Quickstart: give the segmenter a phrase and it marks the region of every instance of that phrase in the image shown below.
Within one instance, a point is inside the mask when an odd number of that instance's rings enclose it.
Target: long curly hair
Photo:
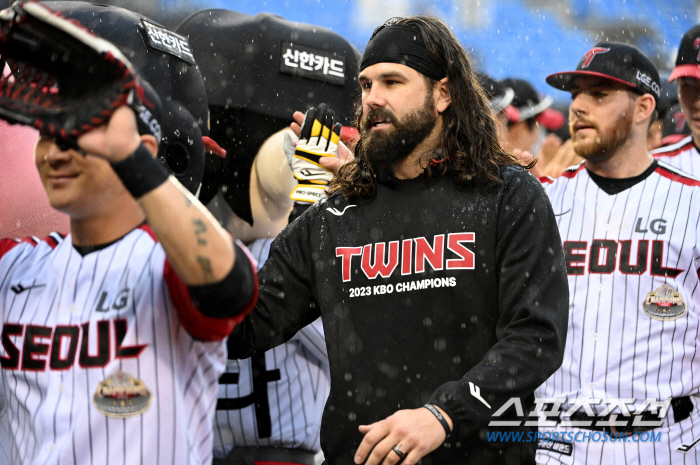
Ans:
[[[440,69],[446,70],[451,100],[451,104],[442,114],[442,128],[430,158],[443,161],[436,164],[426,160],[422,162],[428,182],[433,176],[449,174],[456,176],[458,184],[473,183],[480,186],[489,187],[502,182],[499,176],[500,167],[519,164],[518,160],[500,146],[494,116],[488,105],[488,100],[472,69],[468,56],[455,37],[441,20],[425,15],[391,18],[375,30],[370,41],[384,27],[398,25],[414,27],[421,32],[428,55]],[[354,146],[355,159],[341,167],[331,184],[329,195],[339,190],[346,199],[361,203],[369,202],[376,197],[376,175],[365,154],[361,137]],[[355,125],[359,130],[363,117],[361,99],[356,106]],[[424,76],[430,90],[439,82]]]

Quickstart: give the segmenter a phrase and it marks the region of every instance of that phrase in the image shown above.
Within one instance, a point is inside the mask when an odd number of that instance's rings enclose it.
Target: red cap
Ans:
[[[661,139],[659,147],[664,147],[674,144],[689,136],[686,134],[671,134]]]
[[[700,65],[694,64],[686,64],[684,65],[680,65],[675,67],[672,72],[668,80],[670,82],[682,77],[690,77],[700,79]]]
[[[700,25],[696,25],[684,34],[679,47],[674,68],[669,78],[669,83],[681,77],[692,77],[700,80],[700,58],[698,55],[698,50],[700,47]]]
[[[566,118],[563,113],[551,108],[546,108],[543,112],[536,116],[536,120],[543,126],[547,129],[551,131],[555,131],[561,128],[566,122]]]

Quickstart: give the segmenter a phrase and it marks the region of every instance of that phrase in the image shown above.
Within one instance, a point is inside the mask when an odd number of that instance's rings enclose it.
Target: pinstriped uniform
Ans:
[[[240,360],[228,360],[227,372],[222,378],[219,388],[219,403],[214,430],[215,457],[224,457],[234,446],[278,446],[315,452],[320,450],[320,427],[323,411],[330,388],[328,360],[321,318],[300,330],[290,341],[264,353],[264,360],[253,360],[257,357]],[[248,247],[260,268],[267,259],[272,239],[258,239]]]
[[[3,423],[11,427],[9,458],[11,464],[168,464],[197,465],[211,463],[213,438],[211,433],[216,397],[216,383],[225,366],[225,346],[221,337],[211,342],[196,340],[191,334],[202,330],[202,320],[189,320],[187,330],[180,321],[192,302],[173,290],[184,285],[168,268],[164,252],[146,225],[133,231],[109,246],[82,256],[73,246],[70,238],[54,234],[42,241],[0,241],[0,312],[3,328],[2,347],[0,356],[7,406]]]
[[[692,136],[688,136],[675,144],[665,147],[660,148],[652,152],[651,155],[667,164],[693,176],[700,178],[700,154],[693,144]]]
[[[2,381],[2,377],[0,377],[0,465],[12,465],[10,458],[10,429],[8,421],[7,409],[7,405],[4,390],[4,386]]]
[[[538,463],[551,464],[561,463],[618,464],[639,462],[662,463],[697,463],[700,459],[700,448],[695,447],[685,454],[676,448],[700,439],[700,414],[696,397],[700,389],[700,357],[695,356],[700,333],[700,294],[698,272],[700,256],[700,182],[660,161],[651,174],[642,181],[614,195],[610,195],[597,186],[582,164],[567,170],[562,177],[547,181],[545,186],[555,213],[564,246],[570,290],[569,327],[563,364],[536,392],[537,398],[565,398],[564,411],[578,399],[634,398],[630,412],[640,408],[646,398],[661,399],[690,395],[695,406],[690,417],[679,423],[674,423],[671,409],[663,426],[652,431],[661,434],[662,442],[603,443],[599,442],[574,442],[572,456],[538,449]],[[649,307],[649,299],[664,286],[686,305],[684,312],[660,305]],[[560,426],[555,431],[592,432],[582,429]],[[668,316],[659,316],[653,310],[670,312]]]

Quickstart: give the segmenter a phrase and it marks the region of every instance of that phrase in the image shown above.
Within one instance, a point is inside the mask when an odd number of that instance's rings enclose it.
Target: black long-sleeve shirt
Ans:
[[[337,194],[315,205],[283,231],[273,243],[268,261],[260,272],[260,297],[256,307],[229,339],[229,358],[249,356],[254,350],[266,350],[291,338],[299,328],[322,316],[331,368],[331,393],[325,409],[321,435],[322,448],[330,465],[350,465],[362,438],[357,425],[375,423],[400,409],[417,408],[428,401],[443,408],[456,425],[447,443],[423,459],[423,464],[510,463],[535,463],[531,446],[488,444],[478,433],[487,426],[494,412],[512,397],[522,398],[527,409],[534,390],[560,366],[567,328],[568,290],[560,238],[551,206],[539,182],[520,167],[505,167],[501,172],[503,183],[485,190],[472,186],[458,188],[452,176],[435,177],[427,188],[423,177],[379,183],[376,200],[356,207]]]

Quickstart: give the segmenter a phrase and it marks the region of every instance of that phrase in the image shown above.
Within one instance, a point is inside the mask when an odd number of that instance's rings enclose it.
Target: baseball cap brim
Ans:
[[[672,134],[662,138],[660,142],[660,147],[662,146],[666,146],[674,144],[680,141],[689,136],[686,134]]]
[[[547,76],[546,81],[549,85],[560,90],[570,91],[574,78],[581,76],[594,76],[621,83],[625,85],[636,89],[637,85],[628,81],[598,72],[590,71],[571,71],[567,72],[563,72],[557,73]]]
[[[692,77],[700,80],[700,65],[694,64],[686,64],[684,65],[680,65],[675,67],[669,77],[668,81],[672,82],[677,79],[683,77]]]
[[[551,131],[555,131],[561,128],[566,122],[566,118],[563,113],[553,109],[547,108],[535,118],[542,126]]]
[[[553,99],[549,96],[544,96],[537,104],[530,106],[525,106],[517,108],[520,114],[519,117],[519,121],[523,121],[534,117],[536,118],[549,108],[553,103]]]
[[[499,113],[504,110],[510,105],[514,98],[515,94],[514,90],[510,88],[504,88],[504,94],[489,100],[489,104],[495,113]]]
[[[511,105],[507,105],[502,111],[507,116],[508,120],[514,123],[520,121],[520,113],[517,108]]]

